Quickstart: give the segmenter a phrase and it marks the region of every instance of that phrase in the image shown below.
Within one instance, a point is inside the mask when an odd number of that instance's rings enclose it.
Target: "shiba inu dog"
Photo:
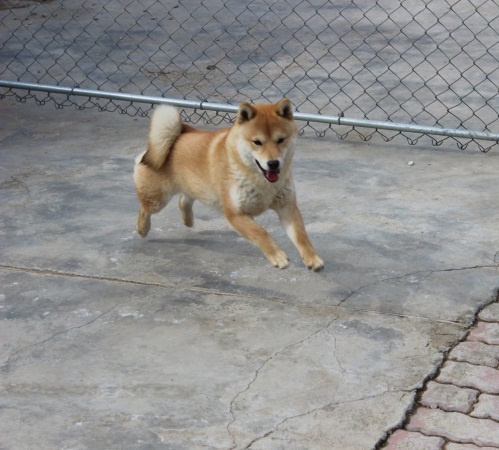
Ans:
[[[264,229],[252,219],[269,209],[275,210],[289,237],[297,248],[306,266],[316,271],[321,270],[325,265],[309,241],[301,214],[297,206],[295,190],[291,170],[291,163],[298,134],[291,103],[287,98],[275,104],[252,105],[246,102],[240,105],[233,127],[217,130],[201,130],[183,123],[177,110],[173,107],[164,105],[156,108],[151,119],[147,150],[136,158],[134,181],[141,206],[138,220],[137,231],[143,238],[148,234],[151,224],[151,215],[163,209],[174,195],[179,194],[179,205],[184,224],[189,227],[193,226],[193,201],[198,200],[222,212],[233,229],[260,248],[272,265],[284,269],[290,264],[287,256]]]

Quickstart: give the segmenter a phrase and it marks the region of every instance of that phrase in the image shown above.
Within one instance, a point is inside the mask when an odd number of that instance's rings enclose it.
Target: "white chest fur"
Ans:
[[[269,208],[278,208],[285,205],[294,194],[293,185],[292,181],[283,179],[275,183],[268,182],[260,173],[254,177],[248,178],[243,176],[237,177],[230,191],[230,197],[234,208],[242,213],[254,216],[260,215]],[[255,178],[259,180],[255,184]]]

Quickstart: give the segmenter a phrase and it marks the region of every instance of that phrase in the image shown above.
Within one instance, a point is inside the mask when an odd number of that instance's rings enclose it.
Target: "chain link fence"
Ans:
[[[73,105],[79,108],[96,107],[103,110],[115,110],[132,115],[147,115],[155,101],[187,100],[194,105],[193,109],[184,108],[184,116],[191,121],[231,121],[232,106],[249,99],[254,102],[275,101],[285,96],[292,100],[304,125],[322,135],[331,130],[341,138],[356,137],[366,140],[376,136],[388,141],[403,135],[411,145],[427,137],[435,146],[451,139],[461,148],[476,146],[484,152],[498,144],[499,134],[499,9],[498,0],[268,0],[82,0],[0,0],[0,97],[15,96],[20,102],[32,98],[39,103],[53,102],[59,107]],[[205,110],[204,101],[229,107],[214,108],[214,114]],[[431,132],[443,128],[443,134]],[[115,96],[111,93],[131,94]]]

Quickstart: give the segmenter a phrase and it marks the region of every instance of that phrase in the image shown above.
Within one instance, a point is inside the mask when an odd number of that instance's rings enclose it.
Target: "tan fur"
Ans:
[[[241,235],[258,246],[273,266],[284,268],[290,264],[287,256],[264,229],[252,219],[268,209],[275,209],[288,235],[295,245],[307,267],[317,271],[323,268],[324,264],[309,241],[301,214],[297,206],[291,167],[297,133],[290,100],[284,99],[276,104],[254,105],[241,103],[235,124],[230,128],[213,131],[200,130],[182,123],[179,113],[172,106],[161,106],[156,109],[151,120],[147,150],[136,158],[134,179],[138,197],[141,204],[137,228],[139,234],[144,237],[149,233],[151,222],[151,215],[161,211],[175,194],[179,194],[179,205],[184,223],[189,227],[193,226],[192,202],[198,200],[224,213],[229,224]]]

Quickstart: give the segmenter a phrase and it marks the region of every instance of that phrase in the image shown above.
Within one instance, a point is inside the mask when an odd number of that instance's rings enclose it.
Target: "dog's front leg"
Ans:
[[[230,212],[226,212],[226,217],[229,223],[240,235],[257,245],[273,266],[283,269],[289,266],[289,260],[285,252],[280,249],[266,230],[254,221],[252,217],[248,215]]]
[[[300,210],[298,208],[295,201],[292,202],[279,209],[276,209],[281,223],[287,234],[298,250],[307,268],[319,271],[324,268],[324,262],[317,254],[308,237]]]

